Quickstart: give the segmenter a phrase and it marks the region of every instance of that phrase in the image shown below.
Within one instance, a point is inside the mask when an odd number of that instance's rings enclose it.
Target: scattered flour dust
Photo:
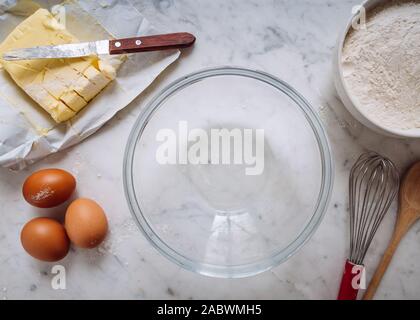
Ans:
[[[420,128],[420,0],[403,0],[397,1],[393,0],[367,14],[366,29],[352,30],[347,37],[344,45],[342,57],[343,74],[347,88],[361,109],[378,124],[395,129],[409,129]]]
[[[134,222],[130,220],[125,220],[122,224],[117,227],[115,231],[109,230],[106,238],[103,243],[96,248],[96,254],[100,256],[108,255],[112,255],[114,256],[125,265],[127,266],[129,262],[123,262],[123,260],[119,250],[121,246],[124,246],[124,242],[134,235],[138,234],[138,229]]]

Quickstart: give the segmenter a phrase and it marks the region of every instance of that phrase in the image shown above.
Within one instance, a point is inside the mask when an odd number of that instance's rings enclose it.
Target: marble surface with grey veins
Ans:
[[[351,117],[338,98],[332,82],[332,56],[338,33],[344,26],[357,0],[248,0],[224,1],[165,0],[143,1],[135,0],[134,5],[157,27],[168,32],[187,31],[194,33],[198,39],[193,50],[184,51],[182,58],[163,73],[153,85],[97,133],[79,145],[58,154],[53,155],[22,172],[0,171],[0,299],[93,299],[97,298],[136,299],[335,299],[343,266],[349,247],[349,228],[347,186],[349,169],[359,154],[368,149],[378,151],[394,160],[401,172],[420,157],[420,142],[388,138],[377,134],[364,127]],[[222,65],[235,65],[269,72],[291,84],[310,101],[319,114],[327,130],[335,160],[335,184],[329,208],[321,225],[312,238],[298,253],[285,263],[271,270],[254,277],[233,280],[208,278],[182,269],[158,253],[139,232],[132,219],[123,193],[122,174],[123,153],[130,130],[140,111],[153,96],[166,85],[181,76],[200,69]],[[53,290],[51,286],[51,264],[38,262],[24,253],[19,241],[19,230],[26,221],[41,212],[22,201],[20,190],[24,178],[31,172],[43,167],[61,167],[73,173],[78,179],[78,194],[98,200],[106,210],[110,221],[111,231],[105,243],[97,250],[74,250],[60,263],[67,268],[66,290]],[[420,224],[416,224],[402,242],[377,293],[377,299],[420,299]],[[366,261],[368,280],[389,239],[395,218],[395,203],[380,229],[369,251]],[[60,208],[51,210],[51,215],[56,215]]]

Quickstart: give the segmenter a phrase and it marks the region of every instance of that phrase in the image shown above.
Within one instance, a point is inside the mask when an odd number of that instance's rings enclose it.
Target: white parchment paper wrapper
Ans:
[[[49,155],[78,143],[96,131],[136,97],[167,67],[179,57],[179,50],[152,52],[129,55],[118,71],[116,79],[73,119],[65,123],[58,125],[12,81],[4,70],[0,70],[0,166],[19,170]],[[66,10],[66,28],[82,41],[131,37],[137,35],[155,34],[160,33],[126,0],[111,0],[89,1],[67,1],[62,5]],[[0,0],[0,42],[28,15],[38,8],[33,2],[25,1]],[[56,1],[36,1],[40,6],[49,9],[54,5],[60,4]]]

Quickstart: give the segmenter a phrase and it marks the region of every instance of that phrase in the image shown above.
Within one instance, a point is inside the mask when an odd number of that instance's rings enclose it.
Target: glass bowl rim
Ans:
[[[333,185],[334,175],[334,165],[330,145],[324,128],[320,118],[305,98],[287,83],[265,72],[238,67],[223,66],[200,70],[189,74],[177,79],[165,87],[152,98],[140,113],[130,132],[125,150],[123,164],[123,180],[124,190],[129,209],[138,227],[145,237],[160,253],[171,261],[186,269],[206,276],[224,278],[239,278],[251,276],[264,272],[284,262],[297,252],[313,235],[323,218],[328,207]],[[216,76],[241,76],[264,82],[285,94],[301,109],[315,136],[320,154],[322,166],[321,186],[314,212],[305,227],[294,240],[271,256],[263,259],[246,264],[223,266],[192,260],[178,252],[163,241],[149,224],[140,207],[135,191],[133,179],[133,162],[137,145],[151,117],[169,97],[199,81]]]

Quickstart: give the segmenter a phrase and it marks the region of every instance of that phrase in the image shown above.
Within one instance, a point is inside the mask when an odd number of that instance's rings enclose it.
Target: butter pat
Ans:
[[[0,64],[10,75],[13,80],[58,123],[68,120],[87,105],[95,96],[105,88],[112,79],[107,73],[113,74],[113,70],[102,71],[98,69],[99,65],[103,65],[98,57],[85,57],[87,58],[63,59],[45,59],[18,61],[10,61],[0,60]],[[55,45],[79,42],[77,38],[67,31],[51,14],[48,10],[39,9],[19,25],[12,32],[0,45],[0,57],[7,51],[14,49],[38,46]]]
[[[83,73],[84,76],[92,83],[98,88],[101,87],[105,87],[111,80],[104,75],[94,67],[90,65]]]
[[[62,95],[60,99],[71,109],[76,112],[77,112],[84,108],[87,104],[87,102],[80,96],[74,91],[68,91]]]

